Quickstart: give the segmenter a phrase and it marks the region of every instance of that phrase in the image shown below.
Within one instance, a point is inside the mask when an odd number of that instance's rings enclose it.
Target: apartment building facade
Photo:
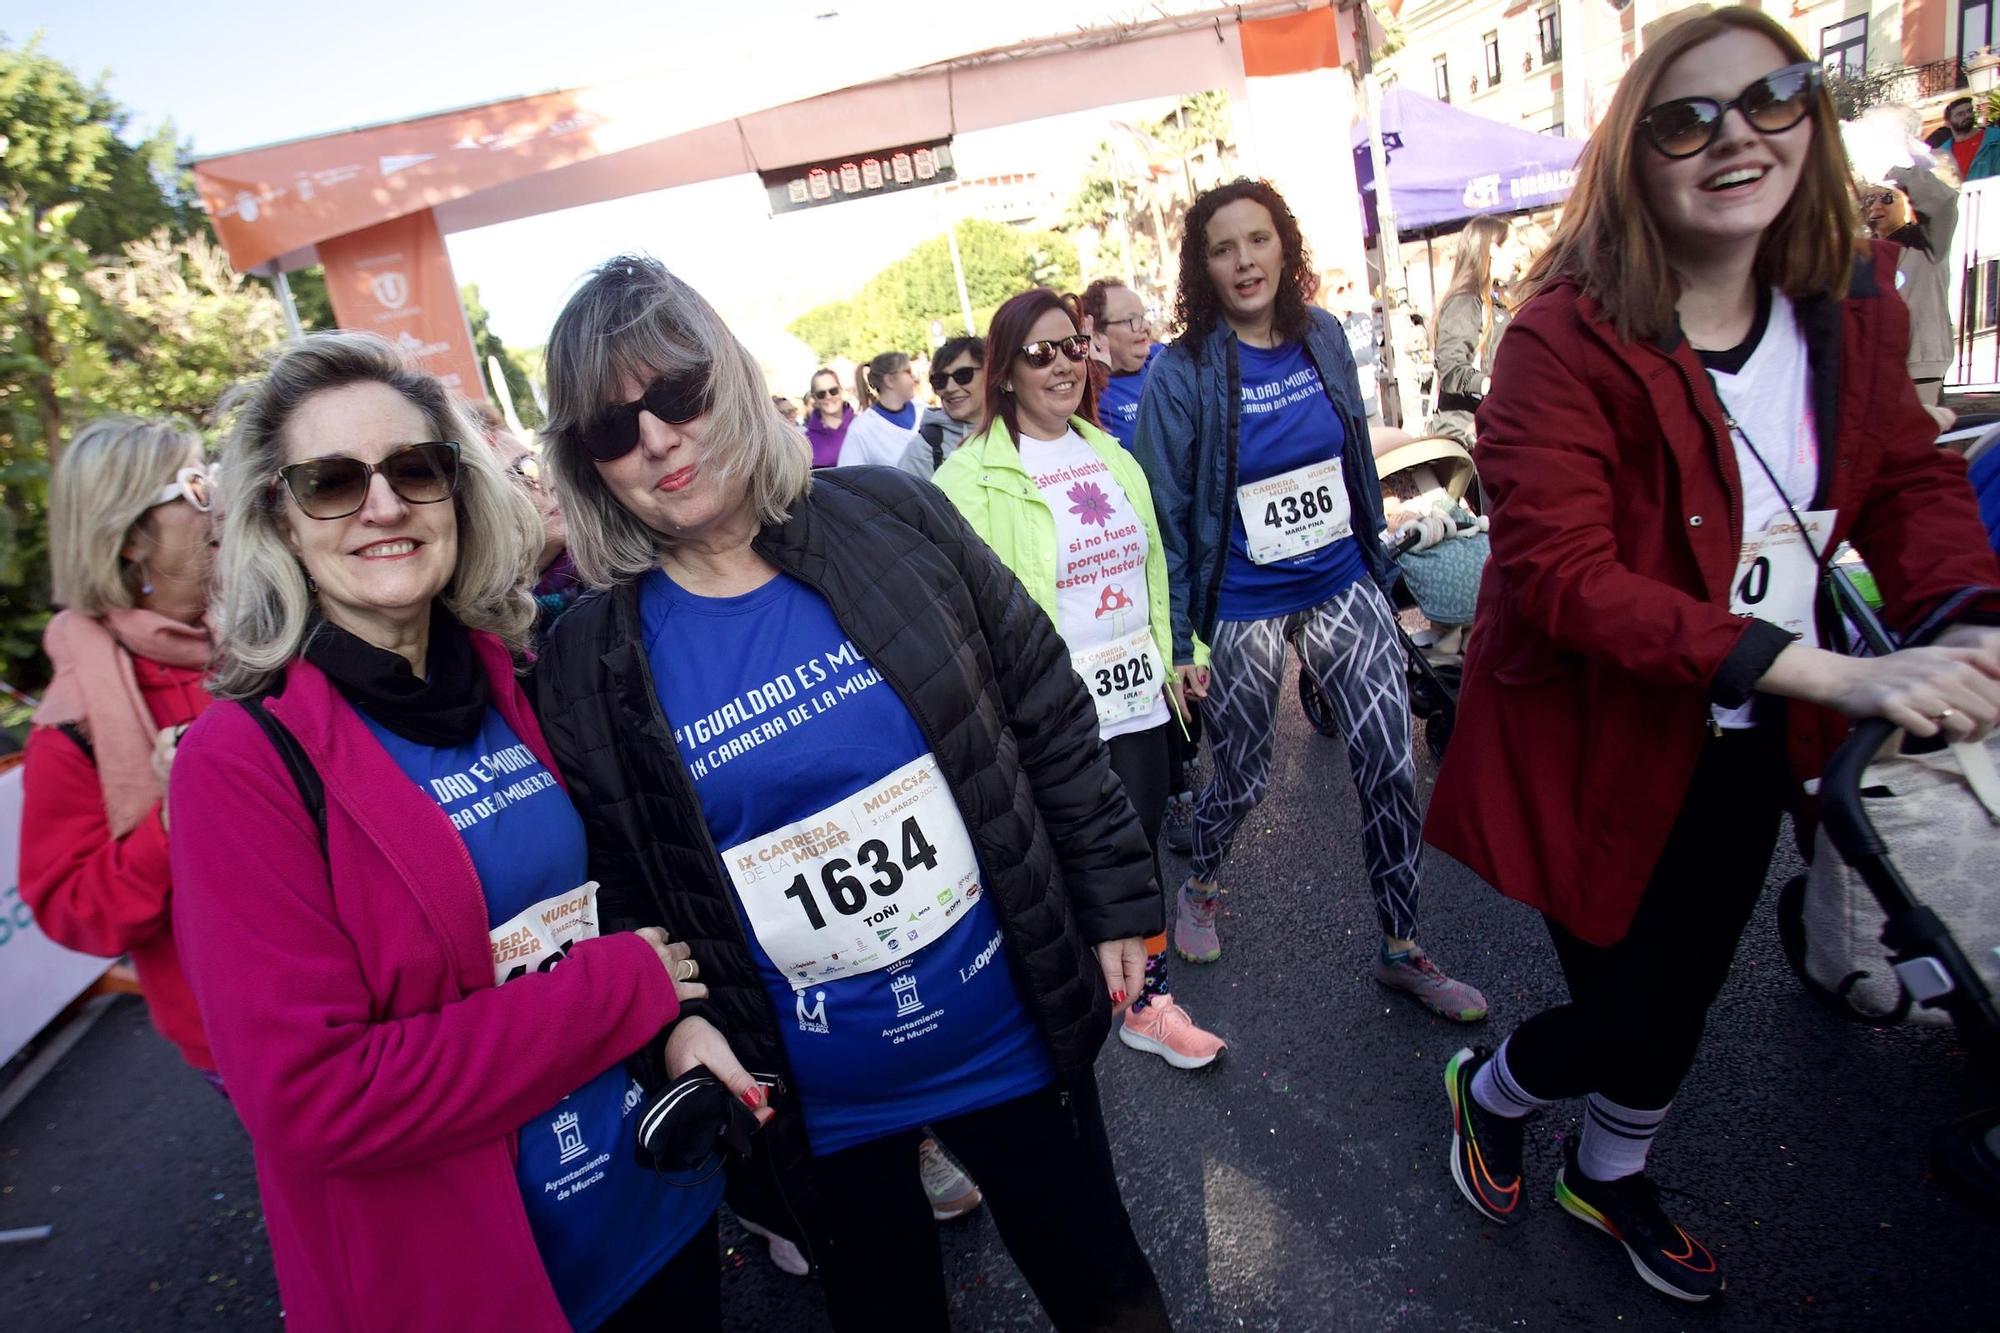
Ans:
[[[1384,78],[1494,120],[1538,132],[1585,137],[1602,116],[1619,80],[1643,45],[1645,25],[1682,7],[1682,0],[1389,0],[1377,8],[1400,30],[1404,44],[1378,66]],[[2000,41],[2000,0],[1780,0],[1765,6],[1835,75],[1890,81],[1895,100],[1937,105],[1961,83],[1962,61]]]

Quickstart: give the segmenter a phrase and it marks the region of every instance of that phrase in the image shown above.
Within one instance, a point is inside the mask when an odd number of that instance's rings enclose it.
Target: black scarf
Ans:
[[[330,678],[347,701],[398,736],[413,743],[436,747],[463,745],[476,737],[486,714],[490,684],[473,651],[468,632],[440,601],[433,601],[427,659],[429,679],[418,679],[404,656],[374,646],[325,620],[318,620],[308,631],[304,656]]]

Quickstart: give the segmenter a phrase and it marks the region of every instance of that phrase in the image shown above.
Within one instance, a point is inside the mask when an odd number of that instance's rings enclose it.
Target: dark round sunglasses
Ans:
[[[1706,150],[1715,140],[1730,109],[1740,110],[1746,123],[1762,135],[1778,134],[1794,127],[1811,113],[1822,82],[1822,70],[1816,63],[1800,63],[1781,68],[1748,85],[1737,97],[1726,102],[1706,97],[1692,97],[1669,100],[1649,109],[1637,124],[1656,150],[1669,159],[1688,158]]]
[[[948,384],[954,383],[962,387],[970,385],[973,380],[980,372],[981,366],[965,366],[953,371],[933,371],[928,378],[934,392],[943,392]]]
[[[1087,359],[1090,349],[1090,338],[1083,334],[1075,334],[1059,339],[1047,339],[1025,344],[1017,355],[1031,367],[1038,369],[1045,368],[1054,362],[1059,350],[1071,363],[1082,363]]]
[[[315,520],[334,520],[355,514],[366,504],[372,477],[380,474],[397,497],[410,504],[433,504],[450,498],[456,491],[459,474],[459,445],[438,440],[401,446],[373,464],[339,454],[292,463],[278,470],[277,477],[304,515]]]
[[[605,409],[583,430],[579,442],[586,453],[597,462],[611,462],[629,453],[639,442],[639,415],[642,410],[671,425],[683,425],[706,412],[709,403],[707,367],[678,376],[663,376],[655,380],[639,399]]]

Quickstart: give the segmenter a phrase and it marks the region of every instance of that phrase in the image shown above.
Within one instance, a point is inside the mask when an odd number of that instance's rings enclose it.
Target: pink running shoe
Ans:
[[[1219,959],[1221,952],[1219,937],[1215,924],[1219,909],[1219,896],[1212,896],[1205,901],[1194,899],[1188,883],[1184,882],[1178,893],[1173,934],[1173,945],[1177,954],[1189,963],[1211,963]]]
[[[1202,1068],[1212,1063],[1228,1045],[1223,1039],[1196,1026],[1189,1015],[1175,1003],[1171,995],[1162,993],[1153,997],[1143,1009],[1127,1009],[1119,1032],[1120,1040],[1133,1049],[1156,1054],[1172,1066],[1181,1069]]]
[[[1408,955],[1391,960],[1379,956],[1373,973],[1380,984],[1410,995],[1439,1016],[1461,1023],[1481,1022],[1487,1017],[1488,1007],[1484,997],[1474,986],[1449,978],[1421,949],[1413,948]]]

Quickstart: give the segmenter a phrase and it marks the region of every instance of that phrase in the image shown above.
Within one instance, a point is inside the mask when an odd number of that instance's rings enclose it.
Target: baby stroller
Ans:
[[[1440,436],[1412,439],[1398,432],[1384,432],[1374,449],[1385,501],[1406,513],[1414,509],[1439,514],[1453,535],[1425,550],[1416,549],[1424,535],[1416,524],[1402,524],[1384,543],[1403,575],[1391,596],[1405,658],[1411,713],[1424,723],[1424,741],[1436,759],[1445,753],[1455,722],[1465,640],[1470,630],[1480,575],[1491,548],[1478,513],[1484,504],[1471,454],[1457,439]],[[1308,673],[1301,669],[1298,682],[1299,701],[1308,720],[1323,736],[1341,735],[1335,713]]]
[[[1910,758],[1893,723],[1878,719],[1860,723],[1829,762],[1819,784],[1821,825],[1812,875],[1796,877],[1782,889],[1778,906],[1779,934],[1786,956],[1809,993],[1845,1018],[1875,1024],[1930,1020],[1954,1024],[1990,1094],[2000,1092],[2000,1013],[1989,980],[2000,973],[2000,947],[1988,959],[1977,956],[1993,944],[2000,908],[1993,877],[1975,865],[1970,876],[1954,872],[1949,847],[1972,848],[1971,856],[1990,870],[2000,843],[2000,793],[1989,789],[1994,741],[1952,757],[1932,743],[1928,755]],[[2000,1104],[1947,1124],[1932,1139],[1932,1170],[1938,1179],[1990,1214],[2000,1218]],[[1894,647],[1846,568],[1836,565],[1831,581],[1834,602],[1871,652],[1885,652]],[[1922,872],[1928,904],[1911,889],[1881,828],[1887,827],[1912,844],[1903,852]],[[1868,939],[1879,923],[1879,949]]]

